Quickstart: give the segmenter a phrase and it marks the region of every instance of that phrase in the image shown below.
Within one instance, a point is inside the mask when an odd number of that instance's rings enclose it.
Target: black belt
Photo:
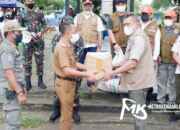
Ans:
[[[58,75],[56,75],[57,78],[69,81],[74,81],[75,83],[76,79],[74,79],[66,77],[62,77]]]

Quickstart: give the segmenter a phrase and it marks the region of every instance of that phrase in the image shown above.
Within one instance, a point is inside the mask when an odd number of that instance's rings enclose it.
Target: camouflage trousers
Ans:
[[[43,71],[44,65],[43,63],[44,59],[44,41],[41,39],[37,40],[39,41],[33,41],[33,39],[30,43],[26,44],[24,51],[25,65],[25,75],[27,76],[31,76],[32,74],[32,58],[33,54],[35,56],[36,68],[36,74],[39,76],[43,75]]]

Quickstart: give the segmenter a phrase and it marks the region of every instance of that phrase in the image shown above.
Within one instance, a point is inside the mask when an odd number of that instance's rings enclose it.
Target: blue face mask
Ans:
[[[15,34],[16,38],[15,40],[17,44],[22,41],[23,35],[21,34]]]

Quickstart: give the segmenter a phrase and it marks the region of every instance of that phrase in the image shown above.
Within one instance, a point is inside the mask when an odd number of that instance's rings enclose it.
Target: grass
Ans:
[[[39,118],[24,118],[22,121],[22,126],[25,128],[34,128],[38,127],[38,126],[43,124],[48,122],[44,120]]]

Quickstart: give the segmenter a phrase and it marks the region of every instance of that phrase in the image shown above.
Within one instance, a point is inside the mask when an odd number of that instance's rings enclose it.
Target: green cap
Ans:
[[[66,16],[64,16],[62,20],[63,23],[69,24],[73,24],[74,22],[74,21],[73,17],[72,17],[68,15]]]

